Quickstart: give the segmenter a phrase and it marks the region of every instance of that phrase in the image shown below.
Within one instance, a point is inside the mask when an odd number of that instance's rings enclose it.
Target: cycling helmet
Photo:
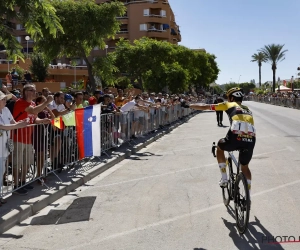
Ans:
[[[234,88],[229,89],[226,94],[229,99],[230,96],[239,97],[244,97],[244,94],[242,89],[238,87],[234,87]]]

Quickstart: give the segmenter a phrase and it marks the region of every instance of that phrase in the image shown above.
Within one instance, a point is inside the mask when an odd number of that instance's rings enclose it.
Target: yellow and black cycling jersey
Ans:
[[[252,114],[252,113],[247,106],[242,105],[235,102],[225,102],[217,104],[212,104],[211,106],[211,110],[220,111],[225,111],[227,114],[229,118],[231,126],[231,131],[235,134],[243,134],[248,135],[255,136],[255,132],[254,121]]]

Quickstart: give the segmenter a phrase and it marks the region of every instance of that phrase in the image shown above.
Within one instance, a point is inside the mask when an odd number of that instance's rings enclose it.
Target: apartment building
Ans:
[[[127,8],[126,14],[122,17],[117,17],[121,22],[121,28],[117,35],[115,39],[111,39],[107,41],[107,51],[113,51],[119,39],[122,38],[127,39],[132,42],[137,39],[144,37],[148,37],[154,39],[162,41],[166,41],[174,44],[178,44],[181,40],[181,36],[179,27],[175,20],[175,16],[168,0],[118,0],[124,3]],[[96,3],[100,4],[106,2],[110,2],[107,0],[96,0]],[[100,52],[93,52],[93,54],[103,54]]]
[[[126,39],[132,42],[143,37],[147,37],[176,44],[181,41],[181,36],[179,27],[176,23],[174,14],[168,0],[118,0],[124,3],[127,8],[126,14],[121,17],[117,17],[121,23],[121,28],[114,40],[113,38],[106,41],[107,45],[105,49],[94,48],[91,54],[92,57],[99,56],[104,56],[105,54],[114,50],[118,41],[122,38]],[[28,35],[22,24],[15,24],[15,28],[14,32],[17,39],[23,47],[23,51],[25,54],[33,51],[34,42]],[[64,58],[54,60],[53,64],[69,64],[70,59]],[[84,60],[77,58],[77,65],[85,65]],[[109,2],[111,0],[95,0],[96,4],[101,4],[105,2]]]

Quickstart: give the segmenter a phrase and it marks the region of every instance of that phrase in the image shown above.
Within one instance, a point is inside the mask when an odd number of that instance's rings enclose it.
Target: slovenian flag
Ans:
[[[77,109],[75,111],[76,127],[77,133],[77,137],[79,152],[79,158],[82,159],[86,157],[97,156],[101,156],[101,137],[100,139],[101,133],[101,127],[100,123],[101,123],[100,117],[101,113],[101,104],[95,105]]]

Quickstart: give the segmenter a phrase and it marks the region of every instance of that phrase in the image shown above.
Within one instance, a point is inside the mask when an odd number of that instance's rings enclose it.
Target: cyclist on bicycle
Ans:
[[[246,178],[248,183],[249,193],[250,195],[251,183],[251,173],[249,169],[248,165],[251,160],[256,140],[256,131],[254,126],[254,122],[253,118],[252,113],[247,106],[242,105],[244,94],[242,88],[235,87],[228,90],[226,94],[229,102],[225,102],[216,104],[204,104],[200,103],[196,104],[191,104],[190,108],[198,110],[206,110],[225,111],[229,117],[230,123],[230,128],[225,138],[220,139],[218,143],[217,152],[217,158],[222,177],[219,183],[220,187],[226,187],[228,182],[226,170],[226,160],[225,156],[224,151],[229,151],[240,150],[239,157],[241,165],[241,169]]]

